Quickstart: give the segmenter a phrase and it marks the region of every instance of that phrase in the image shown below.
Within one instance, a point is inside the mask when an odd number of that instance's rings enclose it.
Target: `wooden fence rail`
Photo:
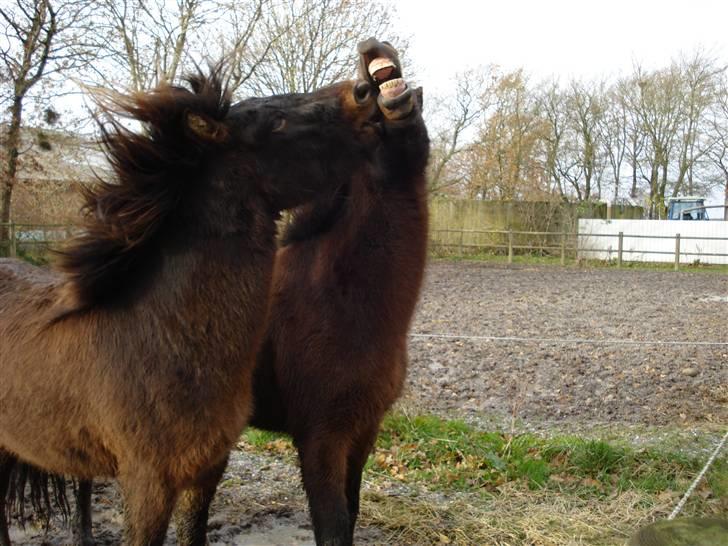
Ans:
[[[430,233],[430,248],[435,251],[440,250],[450,250],[462,257],[475,253],[494,251],[507,253],[508,263],[512,263],[516,251],[536,252],[547,255],[560,256],[561,265],[565,264],[567,256],[576,258],[593,253],[604,253],[604,248],[587,247],[581,240],[587,238],[613,238],[617,240],[616,263],[620,268],[624,261],[629,261],[630,254],[649,255],[674,255],[674,268],[678,271],[682,258],[715,256],[728,258],[728,237],[688,237],[679,235],[649,235],[617,233],[602,234],[588,233],[520,231],[516,230],[471,230],[433,229]],[[659,239],[675,241],[674,251],[648,250],[633,250],[625,248],[624,239]],[[683,249],[681,242],[686,240],[705,241],[726,241],[726,253],[689,252]],[[467,238],[487,236],[490,241],[467,242]],[[527,238],[527,243],[517,243],[518,236]]]

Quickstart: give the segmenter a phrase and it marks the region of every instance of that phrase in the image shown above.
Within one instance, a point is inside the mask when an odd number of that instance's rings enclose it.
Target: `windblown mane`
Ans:
[[[83,233],[72,240],[66,248],[59,252],[58,268],[65,273],[74,290],[77,308],[84,308],[105,300],[137,265],[182,195],[194,184],[206,156],[212,148],[223,144],[227,136],[227,128],[224,122],[230,106],[230,96],[222,82],[220,66],[210,68],[209,74],[198,73],[187,78],[190,89],[164,84],[150,92],[125,95],[103,92],[99,102],[104,117],[101,121],[97,118],[101,133],[101,142],[115,175],[114,181],[100,181],[92,187],[83,189],[84,205]],[[142,124],[144,131],[134,132],[123,126],[119,118],[134,119]]]

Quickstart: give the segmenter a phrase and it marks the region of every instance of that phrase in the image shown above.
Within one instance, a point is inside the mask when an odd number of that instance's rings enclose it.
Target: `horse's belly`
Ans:
[[[96,439],[84,429],[76,433],[61,430],[63,426],[59,426],[54,430],[42,430],[16,429],[9,431],[4,428],[0,429],[0,446],[15,455],[21,460],[53,473],[84,478],[90,478],[96,476],[115,476],[117,468],[116,458]]]

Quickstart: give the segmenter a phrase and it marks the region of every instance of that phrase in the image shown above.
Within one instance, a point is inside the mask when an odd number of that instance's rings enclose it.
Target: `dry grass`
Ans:
[[[455,545],[544,546],[588,545],[592,546],[623,545],[635,529],[658,516],[665,516],[675,503],[672,496],[655,504],[655,499],[646,494],[628,491],[601,500],[580,498],[574,495],[524,489],[513,484],[504,484],[495,495],[486,497],[460,494],[449,496],[426,494],[395,496],[376,491],[377,485],[370,483],[364,493],[360,526],[374,525],[388,533],[388,543],[406,545],[451,544]]]

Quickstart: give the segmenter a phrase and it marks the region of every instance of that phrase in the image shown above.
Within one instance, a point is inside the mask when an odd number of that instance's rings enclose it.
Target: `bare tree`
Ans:
[[[728,78],[725,72],[723,72],[720,79],[716,99],[712,104],[711,113],[709,124],[710,146],[706,148],[708,157],[718,170],[718,184],[723,187],[724,203],[723,216],[724,220],[728,220]]]
[[[574,80],[570,85],[567,97],[569,113],[567,117],[571,126],[574,140],[575,163],[577,167],[578,176],[569,178],[578,196],[579,200],[588,201],[594,197],[593,183],[600,176],[599,153],[600,148],[598,127],[603,116],[602,93],[598,84],[587,84]],[[597,185],[596,199],[600,198],[601,188]]]
[[[606,159],[611,175],[613,185],[612,198],[612,203],[618,203],[620,198],[622,171],[623,166],[628,154],[630,138],[630,127],[629,112],[626,104],[616,86],[612,86],[604,95],[604,111],[598,122],[599,141],[602,148],[602,154]]]
[[[635,70],[631,82],[637,92],[626,95],[631,101],[629,106],[635,113],[645,137],[644,160],[645,167],[641,176],[648,185],[648,211],[650,218],[660,218],[664,212],[664,201],[666,189],[669,181],[668,175],[682,114],[681,84],[679,72],[674,65],[669,68],[648,73],[638,66]]]
[[[176,0],[172,2],[165,0],[98,0],[97,25],[96,34],[103,61],[94,66],[95,80],[108,87],[122,86],[134,91],[151,88],[164,81],[172,81],[186,62],[192,41],[201,38],[197,35],[205,26],[211,24],[219,14],[217,3],[209,0]]]
[[[260,32],[264,32],[262,22],[265,15],[275,8],[273,0],[252,0],[245,2],[224,0],[218,4],[225,16],[225,22],[227,26],[227,31],[222,33],[219,45],[221,51],[226,55],[229,62],[229,87],[233,92],[245,85],[250,78],[254,75],[263,61],[267,58],[272,47],[288,29],[281,29],[281,35],[268,35],[264,38],[260,37]]]
[[[67,73],[87,62],[89,52],[83,40],[80,25],[87,19],[89,4],[81,1],[74,2],[58,0],[16,0],[12,4],[0,8],[1,39],[0,46],[0,65],[3,102],[9,102],[9,123],[3,143],[4,156],[2,170],[0,205],[0,223],[5,224],[10,221],[13,190],[17,182],[18,161],[22,151],[20,147],[25,103],[31,90],[42,81],[62,72]],[[0,239],[7,239],[7,233],[4,227],[0,233]]]
[[[430,119],[436,119],[433,133],[429,166],[428,186],[431,192],[437,192],[462,183],[463,175],[457,161],[472,144],[472,135],[468,135],[480,121],[490,105],[489,100],[490,93],[486,86],[497,80],[493,66],[481,69],[471,70],[456,75],[457,84],[454,96],[436,99],[428,102],[436,104],[437,111],[429,114]]]
[[[402,54],[408,43],[401,37],[392,36],[393,6],[374,0],[283,0],[277,8],[269,10],[264,14],[250,47],[253,58],[262,59],[245,84],[244,89],[252,94],[263,95],[274,93],[308,92],[338,80],[349,78],[353,75],[354,57],[358,41],[373,36],[391,40]]]
[[[691,195],[697,188],[699,184],[694,178],[695,168],[701,158],[707,151],[707,146],[701,146],[700,135],[704,132],[707,112],[716,99],[717,88],[723,69],[717,67],[715,62],[700,53],[696,53],[692,58],[681,59],[678,66],[682,85],[682,119],[679,127],[677,157],[677,176],[672,192],[672,196],[677,196],[680,191],[685,190]]]
[[[562,172],[564,168],[562,164],[564,154],[563,150],[568,129],[567,124],[566,95],[560,88],[557,81],[550,81],[541,91],[538,104],[541,117],[544,121],[544,138],[545,167],[549,182],[549,191],[557,193],[563,200],[567,200],[567,194],[564,187],[564,178]]]
[[[642,126],[642,122],[636,105],[639,105],[639,86],[635,84],[635,78],[631,77],[618,79],[613,88],[614,100],[619,106],[619,110],[623,111],[623,116],[616,116],[622,118],[625,124],[626,140],[625,160],[627,161],[630,171],[630,185],[629,196],[634,201],[638,196],[641,179],[641,163],[646,143],[646,136]]]

